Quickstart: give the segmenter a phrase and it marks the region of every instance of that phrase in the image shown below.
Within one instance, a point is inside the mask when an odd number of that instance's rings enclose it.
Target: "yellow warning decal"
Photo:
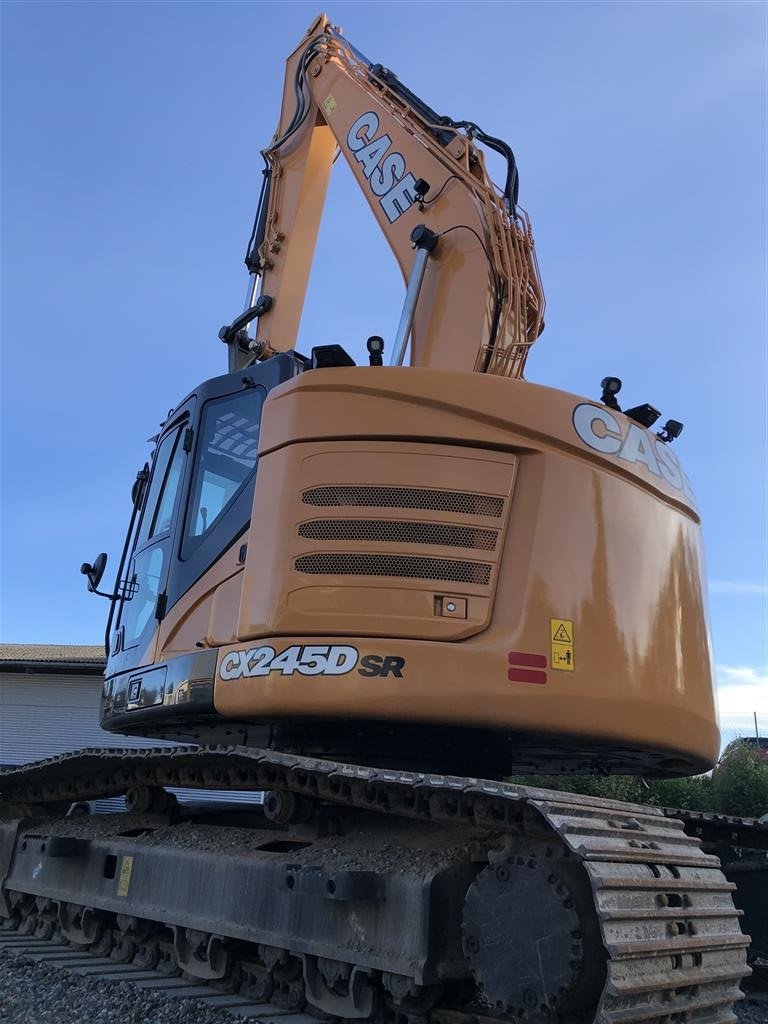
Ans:
[[[574,653],[574,629],[572,620],[550,619],[550,647],[551,651],[550,664],[553,670],[574,671],[575,666]]]
[[[128,893],[132,871],[133,859],[133,855],[125,855],[122,857],[117,890],[118,897],[125,897]]]
[[[333,113],[337,107],[337,103],[331,93],[326,98],[322,103],[323,110],[327,116]]]

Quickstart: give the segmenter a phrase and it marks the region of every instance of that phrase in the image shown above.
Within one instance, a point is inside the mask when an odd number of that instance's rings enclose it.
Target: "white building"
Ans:
[[[105,660],[103,646],[4,644],[0,646],[0,766],[18,765],[86,746],[114,746],[119,744],[99,727],[99,704]]]
[[[103,646],[63,645],[0,644],[0,767],[19,765],[85,747],[119,747],[146,748],[166,745],[161,740],[109,733],[99,727],[99,713],[105,658]],[[260,793],[217,793],[210,791],[175,791],[180,798],[215,802],[262,803]],[[98,809],[115,809],[116,800],[98,801]]]

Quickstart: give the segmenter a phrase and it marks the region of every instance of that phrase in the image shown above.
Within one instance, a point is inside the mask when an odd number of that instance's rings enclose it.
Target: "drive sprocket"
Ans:
[[[552,845],[542,845],[496,859],[479,873],[466,894],[462,927],[464,950],[485,1003],[493,1013],[528,1019],[549,1020],[564,1012],[572,1013],[596,1003],[604,981],[606,958],[586,876],[580,865],[567,857],[558,857]]]

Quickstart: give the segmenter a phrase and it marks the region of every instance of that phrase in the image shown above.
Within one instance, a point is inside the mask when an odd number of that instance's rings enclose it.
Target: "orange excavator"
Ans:
[[[653,808],[504,783],[510,772],[691,774],[711,768],[719,751],[698,515],[688,478],[670,445],[683,428],[675,419],[654,432],[659,412],[646,402],[621,411],[618,378],[605,377],[597,401],[524,381],[525,356],[543,329],[544,304],[529,221],[518,202],[518,172],[511,147],[472,122],[439,116],[385,67],[367,60],[321,15],[288,59],[282,112],[265,160],[262,194],[246,256],[249,279],[245,310],[219,332],[228,349],[228,373],[201,384],[170,413],[133,488],[130,524],[113,589],[99,592],[107,556],[82,566],[90,589],[110,599],[101,725],[110,732],[173,740],[174,748],[83,750],[1,773],[0,912],[7,926],[63,936],[91,950],[228,984],[265,1007],[333,1019],[472,1024],[503,1021],[727,1024],[748,967],[731,884],[679,820]],[[406,294],[394,338],[368,338],[369,365],[358,367],[340,344],[319,344],[303,355],[294,348],[331,166],[339,152],[347,162],[402,270]],[[264,790],[265,803],[233,818],[180,807],[168,789]],[[125,793],[126,813],[86,819],[54,816],[72,802]],[[484,153],[491,149],[507,164],[503,188],[489,180]]]

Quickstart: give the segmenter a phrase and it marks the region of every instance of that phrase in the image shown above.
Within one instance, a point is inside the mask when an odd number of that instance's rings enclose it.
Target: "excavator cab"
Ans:
[[[108,627],[108,675],[129,670],[154,659],[159,623],[179,599],[246,530],[249,525],[255,485],[262,408],[270,389],[297,374],[301,360],[283,353],[269,361],[206,381],[172,410],[156,438],[150,470],[139,473],[140,487],[134,491],[134,509],[113,594]]]

